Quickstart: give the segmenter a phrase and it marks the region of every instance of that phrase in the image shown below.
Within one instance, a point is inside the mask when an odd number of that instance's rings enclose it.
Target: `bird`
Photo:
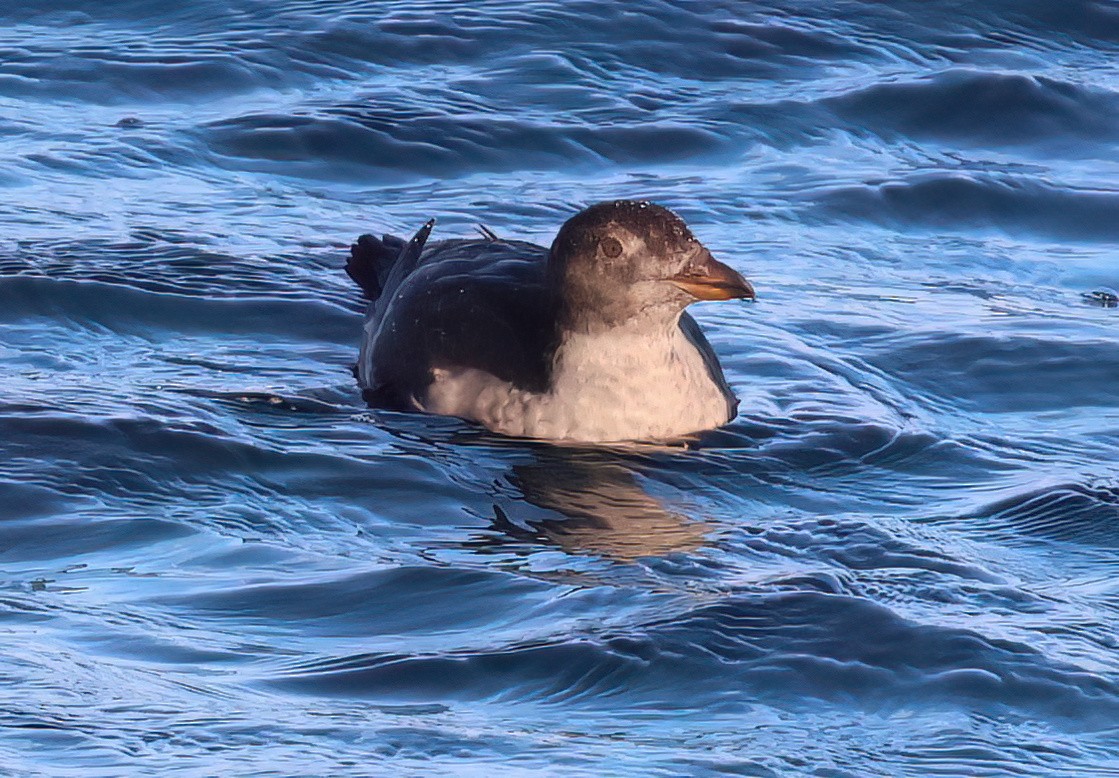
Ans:
[[[482,227],[482,238],[459,238],[428,242],[435,220],[427,221],[409,241],[392,235],[363,235],[352,245],[346,271],[368,300],[355,376],[370,407],[460,417],[507,436],[579,443],[669,442],[724,425],[736,416],[738,402],[707,339],[685,308],[697,300],[755,299],[754,287],[739,272],[716,260],[675,212],[648,201],[616,200],[593,204],[567,219],[549,247],[520,240],[507,240]]]

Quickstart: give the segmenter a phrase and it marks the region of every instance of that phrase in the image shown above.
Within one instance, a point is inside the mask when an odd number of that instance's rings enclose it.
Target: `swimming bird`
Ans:
[[[510,436],[585,442],[666,441],[723,425],[734,417],[738,403],[706,338],[685,308],[696,300],[754,299],[754,290],[745,277],[713,257],[675,213],[651,202],[621,200],[594,204],[565,221],[549,248],[519,240],[503,240],[484,228],[482,238],[427,242],[435,220],[427,222],[409,242],[393,236],[362,235],[352,247],[346,271],[370,300],[355,373],[367,402],[374,407],[457,416]]]

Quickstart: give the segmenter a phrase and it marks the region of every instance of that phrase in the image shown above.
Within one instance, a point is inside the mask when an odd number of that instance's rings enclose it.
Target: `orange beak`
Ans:
[[[714,259],[709,252],[704,251],[705,256],[699,264],[691,266],[683,272],[668,279],[678,287],[701,300],[755,299],[755,291],[751,284],[740,274],[728,266]]]

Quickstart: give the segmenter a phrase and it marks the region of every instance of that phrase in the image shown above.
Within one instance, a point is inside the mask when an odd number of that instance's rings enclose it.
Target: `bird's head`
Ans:
[[[551,246],[548,271],[559,288],[565,315],[571,325],[591,328],[616,326],[641,317],[674,322],[687,305],[698,300],[754,299],[754,290],[748,281],[734,269],[714,259],[710,252],[696,239],[682,219],[668,209],[648,202],[621,200],[596,204],[572,216],[561,228]]]

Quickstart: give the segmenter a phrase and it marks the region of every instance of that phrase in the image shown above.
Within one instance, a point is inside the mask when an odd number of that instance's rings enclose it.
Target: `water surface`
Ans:
[[[1119,275],[1119,9],[1088,0],[778,3],[411,2],[202,0],[173,9],[152,0],[25,0],[0,12],[0,510],[1,763],[9,774],[464,774],[864,776],[1119,775],[1119,346],[1113,296]],[[739,418],[692,448],[567,449],[502,439],[455,420],[366,411],[351,375],[362,305],[341,269],[350,240],[366,230],[409,234],[434,215],[439,236],[468,235],[479,222],[505,236],[546,242],[577,207],[613,197],[647,197],[678,210],[712,251],[756,282],[759,304],[695,306],[742,403]]]

